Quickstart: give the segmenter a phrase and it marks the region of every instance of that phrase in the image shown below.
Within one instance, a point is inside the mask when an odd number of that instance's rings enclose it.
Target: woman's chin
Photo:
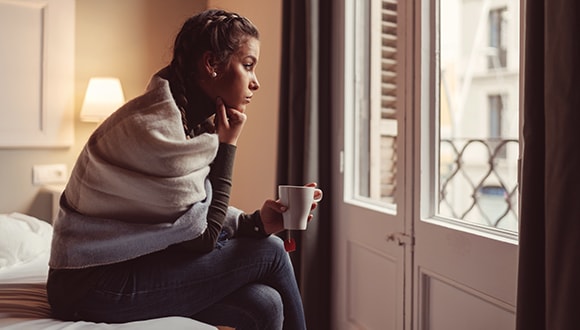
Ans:
[[[235,109],[240,112],[243,113],[246,111],[246,106],[245,104],[241,104],[237,106],[231,108]]]

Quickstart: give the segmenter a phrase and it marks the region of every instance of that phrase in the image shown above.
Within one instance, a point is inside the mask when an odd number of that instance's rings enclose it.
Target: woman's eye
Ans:
[[[249,64],[244,64],[244,66],[246,69],[247,70],[251,70],[253,68],[254,64],[252,63],[247,63]]]

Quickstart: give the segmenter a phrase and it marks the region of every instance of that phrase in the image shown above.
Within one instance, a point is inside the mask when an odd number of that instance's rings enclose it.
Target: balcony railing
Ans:
[[[441,139],[440,150],[440,183],[439,214],[466,221],[478,223],[482,225],[514,231],[518,230],[518,208],[517,161],[519,146],[518,140],[514,139]]]

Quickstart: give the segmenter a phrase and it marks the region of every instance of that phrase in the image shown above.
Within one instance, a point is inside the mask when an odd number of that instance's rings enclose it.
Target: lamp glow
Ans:
[[[100,122],[106,118],[122,105],[124,104],[125,100],[120,81],[118,78],[110,77],[94,77],[89,80],[89,82],[81,110],[80,119],[87,122]]]

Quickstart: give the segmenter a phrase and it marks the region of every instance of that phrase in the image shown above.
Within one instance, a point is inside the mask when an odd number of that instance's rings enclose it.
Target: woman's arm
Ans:
[[[236,237],[266,237],[270,235],[264,231],[264,226],[262,222],[259,209],[251,214],[241,214],[238,221],[238,226],[237,230],[235,234]]]
[[[189,251],[203,252],[206,253],[213,250],[223,225],[229,204],[230,192],[231,192],[233,167],[236,149],[235,145],[220,143],[216,157],[211,166],[209,177],[213,190],[211,203],[208,210],[207,219],[208,226],[201,236],[191,240],[176,244],[176,247],[183,248]]]

